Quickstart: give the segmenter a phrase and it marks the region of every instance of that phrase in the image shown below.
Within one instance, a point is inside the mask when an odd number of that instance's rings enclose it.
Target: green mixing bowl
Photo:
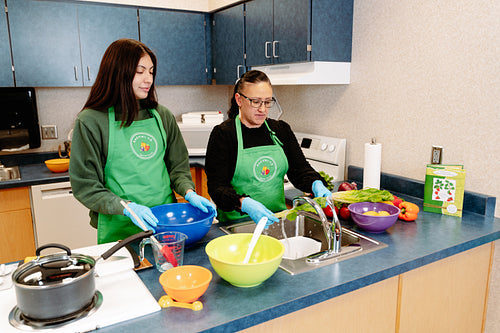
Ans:
[[[259,285],[264,281],[273,275],[278,268],[285,250],[284,245],[278,240],[269,236],[261,235],[258,240],[248,263],[243,263],[252,235],[251,233],[239,233],[219,237],[209,242],[205,249],[213,268],[220,277],[235,286],[240,287],[253,287]]]

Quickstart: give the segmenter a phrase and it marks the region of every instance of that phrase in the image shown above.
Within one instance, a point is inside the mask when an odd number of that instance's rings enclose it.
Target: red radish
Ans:
[[[339,187],[338,191],[343,191],[356,190],[357,188],[357,184],[355,182],[347,183],[349,182],[344,182],[340,184]]]

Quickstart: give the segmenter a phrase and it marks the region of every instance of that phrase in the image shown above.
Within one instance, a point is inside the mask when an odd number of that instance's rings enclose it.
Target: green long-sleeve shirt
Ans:
[[[90,109],[86,109],[79,113],[74,126],[71,148],[71,154],[69,172],[73,194],[83,205],[90,209],[91,226],[97,227],[98,213],[107,214],[123,215],[123,208],[120,202],[121,198],[105,187],[105,166],[108,154],[109,126],[108,113]],[[182,136],[173,114],[165,106],[158,105],[157,109],[165,129],[167,146],[164,158],[165,164],[169,174],[172,188],[178,193],[184,195],[188,189],[195,189],[190,172],[188,152]],[[146,109],[141,109],[138,116],[137,121],[152,117]],[[136,173],[139,178],[141,170],[130,170],[131,174]],[[119,120],[121,116],[117,109],[115,119]]]

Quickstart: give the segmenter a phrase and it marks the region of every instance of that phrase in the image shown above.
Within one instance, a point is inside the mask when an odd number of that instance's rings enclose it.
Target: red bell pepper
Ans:
[[[417,205],[407,201],[404,201],[399,204],[400,211],[399,218],[405,221],[414,221],[418,216],[419,211],[419,207]]]

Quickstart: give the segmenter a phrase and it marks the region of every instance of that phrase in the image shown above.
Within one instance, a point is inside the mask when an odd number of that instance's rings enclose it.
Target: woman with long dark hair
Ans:
[[[98,228],[98,243],[117,241],[139,232],[139,224],[121,204],[122,199],[150,229],[154,229],[158,221],[148,207],[175,202],[174,190],[185,197],[191,204],[205,212],[216,208],[210,201],[196,194],[190,172],[188,153],[174,116],[167,108],[158,104],[154,84],[157,61],[153,52],[141,42],[131,39],[121,39],[112,43],[104,53],[96,79],[83,109],[78,115],[74,126],[69,174],[74,196],[90,210],[91,225]]]
[[[252,70],[244,74],[235,85],[227,120],[213,129],[208,143],[205,166],[208,182],[208,191],[218,210],[218,219],[222,222],[248,219],[248,216],[257,223],[263,217],[267,217],[270,224],[279,220],[272,213],[286,209],[284,193],[284,179],[285,173],[295,187],[305,192],[313,192],[316,197],[332,195],[325,185],[325,181],[307,162],[289,125],[285,122],[267,118],[270,109],[275,103],[271,83],[268,77],[262,71]]]

